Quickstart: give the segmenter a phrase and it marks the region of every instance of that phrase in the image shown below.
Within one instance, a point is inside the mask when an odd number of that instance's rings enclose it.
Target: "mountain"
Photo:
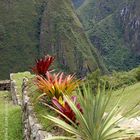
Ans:
[[[39,49],[39,42],[38,38],[39,34],[39,27],[38,29],[39,24],[42,4],[43,1],[39,0],[34,1],[32,0],[9,0],[3,1],[5,0],[0,0],[0,79],[4,79],[9,77],[9,73],[14,72],[22,71],[30,69],[30,68],[34,62],[34,61],[39,55],[38,51]]]
[[[56,64],[61,70],[72,73],[74,72],[80,75],[85,75],[88,71],[92,71],[99,68],[104,72],[105,68],[103,64],[99,55],[96,50],[89,41],[85,33],[82,25],[78,18],[73,6],[71,0],[12,0],[14,1],[8,0],[6,1],[0,0],[0,79],[8,78],[9,73],[14,72],[29,70],[35,61],[35,59],[41,57],[46,54],[56,55]],[[82,1],[77,2],[77,7],[81,5]]]
[[[98,68],[98,67],[102,70],[104,71],[104,66],[101,61],[99,56],[94,47],[92,46],[84,32],[83,27],[76,14],[72,5],[71,0],[48,0],[46,7],[44,9],[41,26],[40,43],[40,48],[42,48],[42,52],[43,54],[48,53],[56,56],[57,64],[56,62],[57,67],[64,70],[68,72],[75,72],[79,75],[85,75],[88,71],[92,71]]]
[[[121,6],[120,13],[117,15],[119,19],[119,22],[123,30],[124,36],[123,34],[124,39],[126,42],[126,46],[131,47],[131,51],[137,53],[135,54],[140,55],[140,8],[139,10],[140,5],[140,1],[138,0],[135,0],[131,1],[126,4],[122,7]]]
[[[115,70],[126,70],[131,69],[140,65],[140,40],[140,9],[139,11],[140,1],[138,0],[89,0],[85,0],[83,4],[79,5],[81,6],[77,8],[77,13],[79,16],[84,26],[86,32],[93,45],[95,46],[100,53],[103,58],[105,64],[110,71]]]

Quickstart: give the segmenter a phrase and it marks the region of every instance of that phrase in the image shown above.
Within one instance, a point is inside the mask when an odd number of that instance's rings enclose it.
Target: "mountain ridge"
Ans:
[[[105,64],[110,71],[115,70],[119,71],[132,69],[137,66],[140,65],[140,58],[139,51],[140,53],[139,38],[140,29],[139,22],[139,18],[140,12],[138,8],[140,4],[139,0],[120,0],[114,1],[116,0],[85,0],[85,1],[81,6],[77,8],[77,13],[79,16],[81,20],[84,25],[85,30],[92,43],[97,49],[100,53],[103,58]],[[136,27],[137,30],[135,30],[130,27]],[[125,16],[124,18],[121,16]],[[123,20],[125,17],[125,21]]]
[[[46,0],[33,0],[29,1],[27,0],[23,1],[19,0],[15,0],[13,1],[0,1],[0,49],[1,53],[0,60],[0,79],[8,78],[9,73],[14,72],[29,70],[35,62],[35,59],[40,58],[44,55],[48,54],[56,56],[56,65],[62,70],[66,72],[73,73],[73,72],[83,76],[89,71],[92,71],[98,68],[102,71],[106,71],[101,59],[96,50],[92,45],[84,32],[83,26],[79,20],[72,4],[71,0]],[[48,27],[48,20],[51,23]],[[50,7],[53,7],[53,12],[52,10]]]
[[[76,72],[81,75],[85,75],[88,71],[92,71],[99,67],[102,69],[100,70],[104,69],[102,66],[99,56],[98,56],[96,51],[92,48],[90,43],[88,39],[84,33],[83,27],[74,11],[74,9],[70,0],[60,0],[59,2],[55,0],[50,0],[52,1],[48,1],[47,6],[45,9],[46,10],[44,16],[44,24],[45,22],[43,29],[44,32],[42,33],[40,38],[42,38],[44,42],[41,47],[45,49],[43,53],[47,52],[52,55],[55,54],[58,61],[57,66],[61,68],[61,62],[62,64],[62,70],[65,66],[66,71],[72,72]],[[92,54],[97,54],[95,58],[95,55]]]

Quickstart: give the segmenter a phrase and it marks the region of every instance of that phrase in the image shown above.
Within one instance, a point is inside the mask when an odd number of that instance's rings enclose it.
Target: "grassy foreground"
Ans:
[[[18,106],[14,106],[10,100],[9,101],[9,96],[8,94],[10,93],[6,92],[0,92],[0,140],[22,140],[22,129],[21,114],[20,107]]]
[[[111,110],[112,105],[115,104],[117,98],[120,97],[122,92],[123,92],[123,99],[121,101],[120,105],[125,106],[127,110],[128,109],[130,108],[134,105],[139,101],[140,97],[140,83],[135,83],[137,84],[134,84],[125,88],[126,89],[122,88],[119,90],[117,90],[112,93],[113,95],[112,97],[109,105],[107,111]],[[52,113],[48,108],[48,110],[42,105],[38,103],[33,102],[34,104],[34,109],[38,118],[39,122],[43,125],[44,129],[45,129],[49,131],[52,127],[53,126],[52,122],[51,122],[41,116],[43,115],[47,115],[49,113],[51,115],[53,115],[53,111]],[[23,77],[31,78],[32,76],[27,72],[23,73],[21,73],[15,74],[13,76],[13,80],[14,78],[17,82],[18,90],[21,90],[20,85],[21,87]],[[35,99],[38,96],[36,91],[35,91],[31,88],[30,87],[31,97],[32,95]],[[55,113],[54,114],[55,116]]]

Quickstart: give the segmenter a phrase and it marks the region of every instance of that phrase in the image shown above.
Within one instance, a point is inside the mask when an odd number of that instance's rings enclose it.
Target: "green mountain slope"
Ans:
[[[91,70],[91,71],[99,67],[100,67],[103,71],[104,67],[98,55],[88,40],[84,33],[83,28],[80,22],[75,13],[70,0],[24,0],[20,0],[6,1],[0,0],[0,79],[8,78],[9,73],[12,72],[23,71],[29,69],[33,64],[35,59],[45,54],[49,53],[56,56],[58,61],[57,61],[56,65],[60,66],[64,71],[73,72],[84,75],[87,71]],[[91,49],[93,50],[91,53]]]
[[[139,43],[140,35],[139,37],[140,29],[140,23],[139,25],[140,19],[139,21],[140,12],[139,8],[140,2],[139,0],[99,0],[101,1],[95,0],[85,0],[85,2],[77,9],[77,13],[78,13],[83,23],[89,37],[92,42],[93,45],[98,49],[100,53],[103,57],[105,63],[110,71],[115,70],[126,70],[131,69],[139,65],[140,65],[140,50]]]
[[[24,71],[25,69],[29,69],[33,62],[34,64],[34,59],[37,58],[38,54],[38,44],[39,46],[38,31],[39,33],[38,27],[40,11],[42,1],[40,0],[20,0],[6,1],[0,0],[0,79],[7,78],[10,72]]]
[[[65,71],[70,72],[75,72],[80,75],[85,75],[88,71],[92,71],[98,68],[98,67],[102,70],[104,70],[104,67],[96,51],[92,45],[91,45],[84,32],[82,25],[74,11],[74,9],[70,0],[48,0],[47,6],[45,8],[42,20],[41,28],[40,41],[40,47],[42,51],[42,54],[48,53],[56,56],[57,64],[56,63],[57,66]]]

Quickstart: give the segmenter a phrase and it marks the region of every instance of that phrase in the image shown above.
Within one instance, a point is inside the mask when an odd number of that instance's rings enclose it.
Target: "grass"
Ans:
[[[10,100],[9,99],[9,92],[0,92],[0,140],[2,140],[7,138],[9,140],[22,140],[22,129],[21,114],[20,107],[18,106],[14,106]]]
[[[54,116],[55,115],[56,117],[56,113],[47,107],[40,103],[38,99],[37,99],[40,94],[39,95],[39,91],[35,90],[35,87],[33,86],[32,85],[33,89],[32,87],[30,91],[33,93],[28,92],[29,97],[30,95],[30,100],[33,105],[34,108],[33,108],[36,115],[40,124],[42,124],[43,128],[47,131],[50,131],[54,125],[53,124],[53,123],[43,117],[43,116],[47,116],[49,114]]]
[[[54,116],[58,117],[57,116],[56,113],[48,108],[49,107],[44,107],[46,106],[39,104],[41,103],[37,103],[36,105],[35,103],[34,110],[35,112],[39,122],[41,123],[43,127],[46,131],[50,131],[54,126],[53,122],[52,122],[49,120],[43,117],[43,116],[47,116],[48,114]]]
[[[21,113],[20,109],[21,110],[19,106],[14,106],[10,100],[9,97],[9,92],[0,92],[0,140],[6,139],[5,136],[7,132],[8,134],[8,140],[22,140],[22,130]],[[21,87],[24,76],[25,77],[31,78],[33,76],[29,73],[31,72],[23,72],[19,73],[14,73],[11,78],[16,81],[17,89],[19,95],[21,95]],[[8,115],[8,121],[6,121],[6,115]],[[6,123],[8,122],[8,127],[6,127]],[[7,112],[6,110],[7,107]]]
[[[120,103],[120,106],[122,106],[126,107],[126,110],[130,109],[130,108],[136,104],[136,103],[140,101],[140,83],[136,83],[136,84],[129,86],[124,89],[123,88],[119,90],[114,91],[113,93],[114,95],[113,94],[112,98],[108,107],[108,110],[111,110],[111,107],[115,102],[118,97],[121,96],[122,91],[123,93],[123,97]]]

